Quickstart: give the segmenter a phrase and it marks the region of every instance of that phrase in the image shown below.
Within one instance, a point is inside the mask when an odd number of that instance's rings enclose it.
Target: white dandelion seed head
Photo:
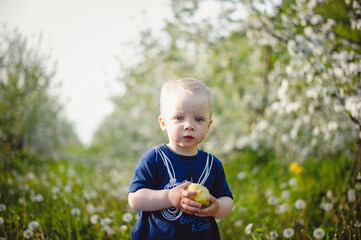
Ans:
[[[243,224],[243,220],[237,220],[236,222],[235,220],[234,226],[237,227],[241,227]]]
[[[45,199],[44,198],[42,194],[35,194],[37,195],[32,195],[31,197],[31,201],[36,202],[41,202]]]
[[[274,190],[272,189],[267,189],[265,193],[266,196],[269,197],[273,195],[274,195]]]
[[[93,224],[97,224],[99,222],[100,218],[100,216],[96,214],[94,216],[93,214],[90,218],[90,222]]]
[[[127,230],[128,229],[127,225],[121,225],[119,229],[120,229],[121,232],[123,232]]]
[[[6,205],[4,204],[0,204],[0,212],[7,210],[6,209]]]
[[[252,231],[253,224],[251,223],[247,225],[245,229],[245,232],[248,236],[249,235],[253,232]]]
[[[111,235],[115,234],[115,230],[109,226],[108,225],[104,225],[103,227],[103,231],[110,235]]]
[[[33,235],[33,231],[30,229],[26,229],[23,234],[23,237],[26,239],[28,239],[32,237]]]
[[[324,237],[325,236],[325,232],[322,228],[318,228],[314,230],[313,235],[316,239],[320,239]]]
[[[277,239],[278,237],[279,236],[277,231],[270,231],[269,235],[266,236],[267,239]]]
[[[267,201],[269,205],[276,205],[278,202],[278,198],[274,196],[270,196],[268,199],[268,201]]]
[[[276,206],[275,211],[276,214],[280,214],[285,212],[289,210],[289,206],[288,203],[283,203],[283,204]]]
[[[39,228],[40,224],[36,221],[32,221],[28,224],[28,228],[31,230],[34,230],[38,228]]]
[[[4,220],[1,216],[0,218],[0,224],[1,226],[4,222]]]
[[[102,219],[101,220],[100,222],[102,226],[109,225],[113,222],[112,221],[110,218],[106,217]]]
[[[242,171],[238,173],[237,176],[238,180],[242,180],[246,178],[247,174],[245,171]]]
[[[286,228],[285,230],[284,228],[283,235],[285,238],[290,238],[294,235],[294,231],[293,228]]]
[[[288,186],[295,187],[297,184],[297,179],[296,178],[292,178],[290,179],[288,184],[290,185]]]
[[[124,222],[131,222],[133,219],[133,215],[130,213],[127,213],[123,214],[122,218]]]
[[[328,190],[326,194],[326,197],[330,199],[333,199],[334,198],[333,194],[331,190]]]
[[[347,193],[348,201],[351,202],[355,202],[356,200],[356,193],[355,189],[349,189]]]
[[[79,216],[81,214],[81,210],[78,208],[72,208],[71,211],[71,215],[75,216]]]
[[[86,208],[87,212],[91,214],[95,213],[97,209],[96,208],[92,203],[87,203]]]
[[[60,191],[59,187],[55,186],[54,185],[51,189],[52,194],[58,194]]]
[[[284,199],[288,199],[290,197],[291,193],[289,190],[284,190],[281,195],[282,198]]]
[[[325,210],[326,211],[331,211],[333,208],[333,204],[329,202],[323,202],[325,203],[321,203],[321,208]]]
[[[304,209],[306,206],[306,201],[302,199],[298,199],[298,201],[297,199],[294,205],[296,209]]]
[[[354,223],[354,227],[359,228],[361,227],[361,222],[357,221]]]

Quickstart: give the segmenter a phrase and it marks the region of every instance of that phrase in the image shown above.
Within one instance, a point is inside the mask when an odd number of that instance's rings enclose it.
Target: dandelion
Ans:
[[[354,223],[354,227],[359,228],[361,227],[361,222],[357,221]]]
[[[292,178],[290,179],[288,184],[290,185],[288,186],[295,187],[297,184],[297,179],[296,178]]]
[[[104,226],[103,227],[103,231],[110,235],[111,235],[115,234],[115,230],[110,227],[111,226],[106,225]]]
[[[278,206],[276,206],[275,213],[280,214],[285,212],[289,210],[289,206],[288,203],[284,203]]]
[[[302,172],[303,168],[303,167],[296,162],[292,162],[290,165],[290,167],[289,167],[291,172],[295,174],[300,174]]]
[[[349,203],[350,202],[355,202],[356,200],[356,193],[355,189],[349,189],[347,193]]]
[[[284,182],[280,184],[279,188],[282,189],[286,188],[288,186],[287,182]]]
[[[34,230],[38,228],[40,226],[38,222],[36,221],[31,221],[28,225],[28,226],[30,230]]]
[[[285,230],[284,228],[283,235],[285,238],[291,238],[294,234],[294,230],[291,228],[286,228]]]
[[[61,190],[57,187],[55,186],[54,185],[51,189],[52,194],[58,194],[60,191]]]
[[[269,233],[270,234],[265,237],[268,239],[277,239],[278,237],[279,236],[277,231],[272,231]]]
[[[290,197],[291,193],[289,190],[284,190],[281,195],[282,198],[284,199],[288,199]]]
[[[249,235],[253,232],[252,231],[253,224],[251,223],[247,225],[245,229],[245,232],[248,236]]]
[[[4,222],[4,220],[1,216],[0,218],[0,224],[1,226]]]
[[[0,212],[7,210],[6,209],[6,205],[4,204],[0,204]]]
[[[121,225],[120,227],[120,231],[123,232],[127,230],[128,229],[127,225]]]
[[[242,180],[246,178],[247,174],[245,171],[242,171],[238,173],[237,176],[238,180]]]
[[[87,212],[91,214],[95,213],[97,209],[96,208],[92,203],[87,203],[86,208]]]
[[[313,235],[316,239],[320,239],[324,237],[325,233],[325,232],[322,228],[318,228],[314,230]]]
[[[33,231],[30,229],[26,229],[23,234],[23,237],[26,239],[28,239],[32,237],[33,235]]]
[[[235,227],[239,227],[243,225],[243,220],[238,220],[236,221],[235,221],[234,225]]]
[[[31,201],[36,202],[42,202],[44,199],[43,195],[39,194],[35,194],[37,195],[32,195],[31,197]]]
[[[80,215],[81,214],[81,210],[78,208],[72,208],[71,211],[71,215],[76,216]]]
[[[100,222],[102,226],[108,225],[112,223],[112,220],[109,218],[108,217],[101,219],[101,221]]]
[[[334,196],[331,190],[328,190],[326,194],[326,197],[329,199],[333,200],[334,198]]]
[[[321,204],[321,208],[325,210],[326,211],[331,211],[333,208],[333,204],[328,202],[324,202],[322,203]]]
[[[302,199],[297,199],[299,200],[296,200],[295,204],[295,208],[298,209],[304,209],[306,206],[306,201]]]
[[[273,189],[267,189],[265,193],[265,195],[269,197],[273,195],[274,195],[274,193]]]
[[[130,213],[127,213],[123,214],[122,218],[124,222],[131,222],[133,218],[133,215]]]
[[[359,171],[358,174],[356,178],[356,182],[355,187],[356,190],[361,190],[361,174]]]
[[[93,224],[97,224],[99,221],[100,220],[100,216],[96,214],[94,215],[92,215],[90,219],[90,222]]]
[[[278,202],[278,198],[277,198],[274,196],[270,196],[268,199],[268,204],[271,205],[276,205]]]

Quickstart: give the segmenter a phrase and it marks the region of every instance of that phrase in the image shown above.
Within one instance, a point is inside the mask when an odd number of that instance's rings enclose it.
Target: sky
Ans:
[[[53,81],[61,85],[53,90],[58,93],[65,108],[65,114],[73,124],[82,144],[89,145],[94,132],[104,117],[112,111],[112,105],[109,99],[112,95],[121,93],[121,86],[115,79],[121,74],[117,57],[125,61],[132,58],[132,54],[124,43],[135,42],[141,29],[151,28],[155,31],[160,31],[166,18],[171,18],[170,0],[38,0],[0,0],[0,22],[2,30],[5,23],[7,29],[18,29],[22,35],[28,38],[29,42],[38,42],[41,34],[41,47],[39,51],[56,62],[56,74]]]

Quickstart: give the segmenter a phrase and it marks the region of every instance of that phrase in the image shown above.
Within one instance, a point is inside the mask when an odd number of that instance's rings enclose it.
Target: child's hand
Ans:
[[[184,212],[188,214],[194,215],[195,213],[199,213],[199,211],[202,205],[201,204],[190,199],[191,196],[193,196],[197,195],[197,192],[193,192],[187,191],[185,188],[192,182],[186,182],[182,184],[181,184],[174,188],[169,190],[168,198],[172,205],[173,206],[179,208]]]
[[[206,208],[200,209],[199,209],[197,213],[194,214],[197,216],[202,217],[215,216],[219,210],[220,205],[216,198],[215,198],[211,195],[206,198],[210,201],[210,206]]]

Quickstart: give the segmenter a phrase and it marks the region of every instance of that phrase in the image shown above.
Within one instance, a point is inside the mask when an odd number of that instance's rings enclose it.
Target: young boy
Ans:
[[[212,123],[212,108],[213,100],[210,90],[201,82],[195,79],[184,78],[167,82],[162,87],[160,100],[161,108],[161,114],[158,118],[161,129],[167,132],[169,143],[151,149],[144,153],[135,169],[130,185],[128,199],[130,206],[138,210],[139,218],[132,230],[132,240],[142,239],[203,239],[220,239],[218,227],[214,218],[223,218],[231,212],[233,205],[233,196],[227,183],[222,163],[214,156],[204,151],[198,149],[198,145],[204,140]],[[186,187],[192,182],[201,184],[208,188],[211,194],[208,198],[211,204],[206,208],[202,208],[200,203],[193,201],[190,197],[196,195],[197,192],[186,191]]]

